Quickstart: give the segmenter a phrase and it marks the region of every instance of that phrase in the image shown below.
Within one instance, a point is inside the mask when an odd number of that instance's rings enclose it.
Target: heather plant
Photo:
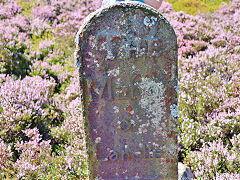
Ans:
[[[29,53],[25,51],[27,51],[26,45],[18,43],[19,42],[12,42],[14,43],[13,47],[8,47],[10,46],[4,47],[0,50],[2,56],[2,60],[0,72],[3,73],[11,75],[15,75],[15,77],[22,77],[22,78],[29,74],[30,70],[31,61],[27,58],[25,53]]]
[[[13,17],[17,14],[22,12],[22,8],[20,7],[18,3],[17,3],[13,0],[7,0],[5,1],[6,0],[0,2],[0,4],[1,12],[0,10],[1,19],[9,18]]]
[[[201,14],[197,16],[188,15],[182,12],[174,12],[169,4],[163,4],[162,11],[172,24],[178,37],[179,55],[179,133],[178,139],[179,145],[179,160],[189,165],[198,179],[239,179],[240,170],[239,158],[238,141],[240,125],[239,108],[240,97],[239,94],[240,69],[239,40],[239,13],[240,1],[231,1],[229,8],[226,3],[217,11],[212,14]],[[165,11],[164,7],[167,7]]]
[[[12,154],[13,154],[11,150],[11,146],[6,144],[3,140],[0,139],[0,167],[1,171],[4,171],[8,173],[12,170],[11,161],[8,160],[12,158]]]
[[[0,2],[0,174],[0,178],[5,179],[10,178],[33,179],[87,179],[86,153],[81,102],[79,94],[79,82],[78,75],[73,58],[75,36],[85,17],[91,12],[100,6],[101,1],[83,0],[38,0],[34,1],[20,0],[6,0]],[[188,164],[198,179],[239,179],[240,169],[240,143],[240,69],[240,34],[239,30],[240,0],[233,0],[228,4],[223,4],[215,13],[200,14],[193,16],[182,11],[176,12],[175,5],[163,2],[160,12],[165,16],[172,25],[177,35],[179,56],[179,134],[178,138],[179,146],[179,161]],[[205,4],[203,8],[210,9],[211,1],[201,1]],[[211,3],[219,3],[219,0]],[[217,10],[215,4],[213,9]]]
[[[51,98],[54,88],[56,84],[53,80],[49,80],[43,79],[38,76],[30,77],[26,77],[22,80],[15,80],[11,77],[7,76],[4,83],[1,84],[0,89],[0,97],[1,99],[0,104],[1,112],[0,116],[1,120],[0,126],[1,138],[6,142],[12,142],[18,137],[22,136],[21,130],[31,127],[37,126],[41,127],[41,131],[47,131],[47,127],[48,123],[52,124],[54,122],[54,118],[59,118],[59,113],[53,111],[54,109]]]
[[[0,72],[12,75],[15,75],[15,77],[20,77],[18,76],[24,77],[29,74],[30,68],[31,63],[27,56],[29,53],[27,46],[25,42],[28,37],[28,31],[30,27],[29,20],[25,16],[20,14],[22,11],[21,7],[14,1],[10,1],[6,4],[1,3],[1,14],[2,18],[0,20],[0,49],[1,65]]]
[[[14,168],[17,173],[17,177],[19,178],[37,179],[39,178],[48,171],[48,169],[51,164],[51,151],[50,140],[46,141],[41,141],[42,137],[39,133],[38,128],[33,128],[35,129],[27,129],[23,131],[29,140],[25,142],[21,141],[16,143],[15,147],[17,151],[21,152],[20,156],[16,162],[14,164]]]
[[[25,1],[18,1],[19,4],[14,1],[5,1],[0,5],[1,25],[0,31],[1,45],[0,50],[1,54],[0,99],[0,136],[1,142],[0,155],[1,169],[0,167],[1,178],[42,179],[82,179],[87,177],[87,173],[84,135],[82,123],[81,104],[78,88],[78,73],[74,66],[73,56],[68,56],[73,54],[74,48],[73,40],[76,32],[84,17],[92,11],[96,6],[93,2],[71,1],[63,1],[38,1],[38,4],[34,2],[27,5],[31,8],[27,9]],[[68,27],[73,27],[75,29],[63,32]],[[11,62],[10,66],[6,66],[6,62]],[[74,10],[76,15],[70,15]]]
[[[43,6],[35,7],[32,11],[32,18],[39,18],[41,20],[51,23],[53,23],[56,18],[57,18],[58,12],[57,8],[53,7],[55,6],[45,5],[47,6]]]

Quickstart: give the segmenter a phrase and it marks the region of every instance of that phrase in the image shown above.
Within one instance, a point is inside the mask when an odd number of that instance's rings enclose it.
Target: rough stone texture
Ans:
[[[90,179],[118,180],[127,179],[131,180],[140,179],[178,179],[177,144],[177,117],[178,113],[177,100],[177,45],[175,33],[166,19],[151,7],[136,2],[130,3],[121,3],[99,10],[88,16],[84,24],[80,29],[77,35],[76,41],[77,47],[76,58],[80,73],[80,80],[81,90],[84,107],[85,126],[89,159]]]
[[[190,168],[183,164],[184,163],[179,162],[178,165],[178,180],[191,180],[195,178],[193,173],[191,172]]]

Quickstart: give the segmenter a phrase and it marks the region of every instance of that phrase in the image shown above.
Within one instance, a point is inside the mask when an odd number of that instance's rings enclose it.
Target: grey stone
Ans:
[[[98,10],[86,18],[84,25],[80,29],[76,38],[77,49],[76,54],[76,59],[80,74],[80,81],[82,97],[85,127],[89,160],[90,179],[118,180],[157,179],[177,179],[177,119],[178,115],[177,98],[177,43],[176,36],[169,22],[158,12],[154,9],[141,3],[134,2],[130,3],[125,2],[103,8]]]
[[[178,162],[178,180],[191,180],[195,178],[193,173],[191,171],[189,167],[184,164],[180,162]]]

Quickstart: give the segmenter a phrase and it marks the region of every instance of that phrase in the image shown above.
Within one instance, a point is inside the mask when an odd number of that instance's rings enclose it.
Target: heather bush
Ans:
[[[0,4],[1,11],[0,12],[1,20],[4,19],[13,17],[17,14],[22,12],[22,8],[20,7],[18,3],[17,3],[13,0],[3,0],[5,1],[1,1]]]
[[[41,20],[51,23],[53,23],[54,20],[57,19],[58,11],[55,7],[48,5],[44,6],[35,7],[32,11],[32,18],[39,18]]]
[[[0,2],[0,56],[1,60],[0,69],[1,71],[0,78],[0,170],[1,178],[36,179],[83,179],[87,177],[87,172],[84,136],[81,109],[81,103],[78,88],[78,72],[75,67],[73,59],[74,44],[73,40],[77,31],[85,16],[101,4],[97,5],[91,1],[44,1],[33,2],[19,1],[8,1]]]
[[[73,58],[73,53],[75,49],[74,40],[76,34],[85,17],[91,12],[100,6],[101,1],[83,0],[37,0],[33,1],[23,0],[5,0],[0,2],[0,179],[87,179],[86,153],[81,102],[79,94],[79,82],[78,75]],[[240,0],[232,0],[229,5],[223,3],[220,9],[212,13],[193,15],[187,14],[182,11],[176,12],[169,3],[164,2],[159,10],[168,20],[172,24],[177,36],[179,56],[179,133],[178,137],[179,147],[179,161],[189,165],[197,179],[239,179],[240,169],[240,94],[240,30]],[[208,1],[203,3],[210,5]]]
[[[182,12],[174,12],[169,5],[165,5],[167,10],[162,10],[165,16],[169,19],[175,30],[178,38],[179,54],[179,134],[178,138],[179,146],[179,160],[189,165],[198,179],[239,179],[240,170],[238,136],[239,138],[240,126],[239,108],[240,97],[239,90],[240,74],[239,33],[239,12],[240,2],[236,0],[231,2],[229,7],[225,4],[217,11],[212,14],[202,14],[195,16],[189,15]]]
[[[0,22],[0,58],[1,62],[0,67],[0,73],[4,73],[12,75],[15,75],[15,77],[20,77],[18,76],[24,77],[28,74],[30,70],[29,66],[31,65],[31,61],[26,57],[29,53],[26,42],[28,38],[28,32],[30,27],[30,23],[27,17],[21,14],[22,10],[20,6],[14,1],[7,1],[4,3],[0,3],[0,17],[1,15]]]
[[[41,127],[41,131],[46,133],[48,130],[47,126],[53,124],[54,124],[55,118],[59,120],[61,115],[54,107],[51,97],[53,93],[56,84],[53,80],[49,80],[43,79],[38,76],[30,77],[26,77],[22,80],[15,80],[11,77],[7,76],[4,83],[1,84],[0,89],[0,94],[1,102],[0,100],[1,115],[0,113],[1,122],[0,126],[1,138],[2,139],[7,142],[14,142],[16,138],[20,138],[22,135],[21,131],[27,128],[36,126]]]
[[[28,53],[26,45],[19,43],[16,41],[12,41],[10,46],[6,46],[1,49],[0,48],[0,52],[2,57],[2,62],[0,65],[0,73],[3,73],[11,75],[15,75],[15,77],[22,77],[22,78],[29,74],[30,69],[31,61],[27,58],[25,53]]]
[[[16,172],[18,178],[39,179],[42,175],[44,178],[44,175],[48,170],[51,164],[51,151],[50,140],[48,141],[42,141],[42,137],[39,133],[38,128],[33,128],[35,129],[27,129],[23,131],[29,140],[24,142],[23,141],[17,142],[15,146],[16,150],[20,152],[20,155],[18,159],[14,164],[14,169]]]
[[[11,150],[11,146],[6,144],[3,140],[0,139],[0,172],[3,171],[4,173],[4,171],[8,173],[9,173],[9,170],[10,172],[12,168],[11,164],[11,161],[8,161],[12,158],[12,154],[13,154]]]

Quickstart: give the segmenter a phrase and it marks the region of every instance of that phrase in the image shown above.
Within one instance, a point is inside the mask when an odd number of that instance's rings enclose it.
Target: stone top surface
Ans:
[[[177,113],[177,46],[176,37],[172,28],[165,18],[154,9],[149,6],[137,2],[131,3],[124,2],[111,6],[104,9],[100,9],[89,16],[78,33],[76,38],[77,48],[76,55],[79,69],[80,67],[81,86],[84,110],[90,168],[92,178],[107,179],[146,179],[177,178]]]
[[[157,16],[167,24],[169,25],[169,29],[171,29],[171,31],[175,31],[172,28],[172,26],[170,24],[157,10],[146,4],[141,3],[134,1],[132,2],[120,2],[113,5],[110,5],[106,7],[102,7],[88,15],[85,19],[76,36],[75,43],[77,45],[81,44],[80,43],[80,37],[87,29],[91,23],[95,21],[95,19],[101,18],[105,12],[107,12],[112,9],[120,7],[129,8],[134,8],[139,9],[143,8],[146,10],[150,11],[156,15],[154,16]],[[79,59],[79,57],[75,58],[78,59]]]

